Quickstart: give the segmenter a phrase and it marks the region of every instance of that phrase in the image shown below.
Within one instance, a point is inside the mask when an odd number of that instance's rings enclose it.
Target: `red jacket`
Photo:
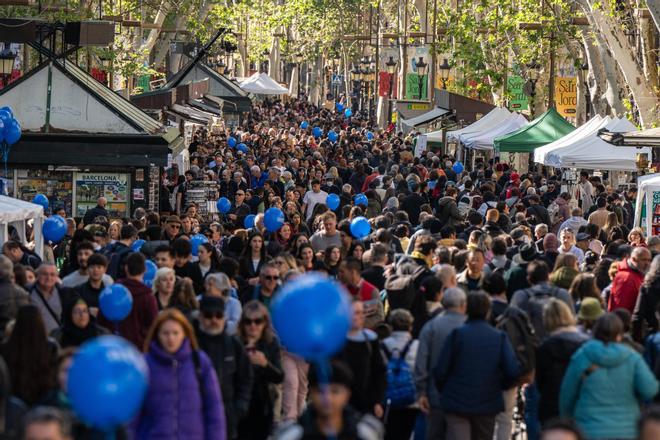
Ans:
[[[345,285],[347,289],[353,298],[365,302],[380,298],[378,289],[373,285],[367,281],[363,279],[357,287]]]
[[[117,281],[129,289],[133,298],[133,305],[131,311],[127,317],[118,324],[110,321],[102,315],[102,311],[99,311],[99,324],[129,341],[135,345],[139,351],[143,351],[147,333],[158,313],[157,303],[154,295],[149,287],[142,283],[128,279],[121,279]]]
[[[608,311],[612,311],[618,308],[624,308],[633,313],[639,291],[644,279],[644,274],[634,268],[630,267],[627,259],[618,263],[617,267],[618,271],[612,283],[611,293],[609,298],[608,307]]]

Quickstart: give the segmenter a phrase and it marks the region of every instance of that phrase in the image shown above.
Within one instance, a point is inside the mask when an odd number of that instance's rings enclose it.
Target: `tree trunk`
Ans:
[[[589,72],[587,80],[589,85],[589,90],[591,98],[592,108],[592,115],[599,114],[603,116],[610,113],[610,107],[608,102],[604,95],[604,93],[607,88],[606,75],[599,51],[591,37],[582,36],[583,40],[587,59],[589,66]]]

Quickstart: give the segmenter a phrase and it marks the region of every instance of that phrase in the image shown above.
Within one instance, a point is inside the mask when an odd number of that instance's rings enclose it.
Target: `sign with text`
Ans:
[[[406,76],[406,80],[405,99],[426,99],[428,95],[427,84],[428,86],[428,75],[424,75],[421,79],[416,73],[408,73]],[[421,96],[420,95],[420,82],[422,87]]]
[[[507,91],[509,95],[508,109],[512,111],[522,111],[528,109],[528,97],[524,94],[523,89],[525,81],[521,76],[511,76],[507,78]]]
[[[125,217],[128,210],[128,174],[120,173],[82,172],[77,172],[74,177],[75,185],[76,216],[84,216],[87,210],[96,206],[98,198],[102,196],[106,198],[108,202],[106,208],[112,218]]]
[[[556,77],[555,88],[555,103],[557,112],[564,117],[576,117],[577,101],[577,86],[576,77]]]

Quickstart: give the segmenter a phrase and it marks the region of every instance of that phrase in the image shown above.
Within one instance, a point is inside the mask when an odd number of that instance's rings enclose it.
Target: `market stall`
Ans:
[[[549,165],[546,161],[547,153],[551,151],[568,145],[577,140],[598,132],[598,130],[605,126],[605,125],[609,119],[608,117],[606,122],[603,117],[599,115],[595,115],[594,117],[567,135],[555,141],[534,150],[534,162],[545,165]]]
[[[498,137],[494,139],[494,148],[500,152],[523,153],[532,153],[535,149],[548,144],[565,136],[575,130],[575,127],[560,115],[554,108],[551,108],[527,125],[511,133]]]
[[[518,113],[510,113],[508,117],[495,126],[478,132],[461,134],[459,138],[461,143],[468,148],[478,150],[493,150],[493,142],[496,137],[510,133],[527,125],[528,123],[527,119],[522,115]]]
[[[482,133],[495,127],[510,117],[511,113],[506,109],[501,107],[497,107],[473,123],[458,130],[447,131],[446,137],[448,142],[453,141],[458,142],[461,135],[474,135],[478,133]],[[441,132],[428,133],[429,140],[433,140],[436,135],[441,135]]]
[[[264,72],[256,72],[255,74],[241,82],[240,86],[243,91],[257,95],[288,95],[289,91],[287,88],[279,84]]]
[[[635,207],[635,211],[634,226],[641,226],[644,231],[646,236],[656,235],[660,235],[660,173],[648,175],[640,176],[637,181],[638,192]]]
[[[44,219],[43,207],[39,205],[9,197],[0,195],[0,243],[5,243],[9,237],[8,226],[13,226],[22,242],[26,244],[26,235],[25,222],[29,220],[33,220],[35,243],[34,251],[41,257],[43,257],[43,244],[42,227]]]

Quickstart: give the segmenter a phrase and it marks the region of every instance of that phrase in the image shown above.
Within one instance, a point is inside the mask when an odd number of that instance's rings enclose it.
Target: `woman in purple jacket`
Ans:
[[[226,424],[223,405],[216,373],[211,362],[205,353],[199,350],[193,329],[182,313],[175,309],[167,309],[160,313],[150,329],[145,345],[146,359],[150,372],[150,385],[141,412],[134,425],[136,439],[144,439],[226,440]]]

